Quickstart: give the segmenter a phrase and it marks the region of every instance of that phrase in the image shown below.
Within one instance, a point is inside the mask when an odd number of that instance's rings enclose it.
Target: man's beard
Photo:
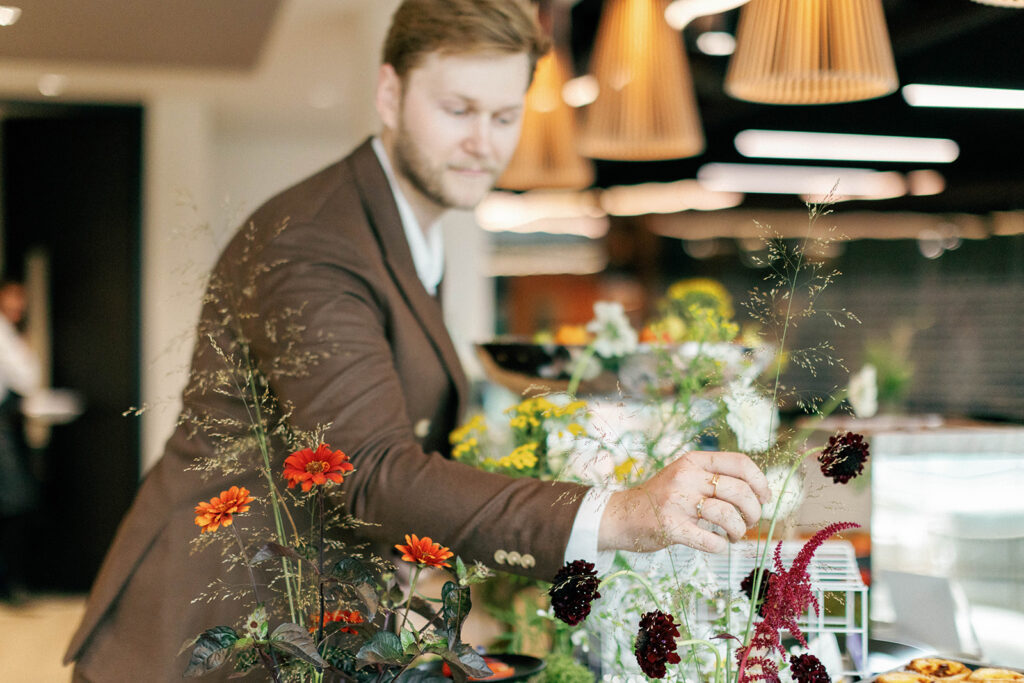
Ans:
[[[466,209],[473,208],[477,202],[469,204],[460,201],[445,190],[442,179],[445,170],[444,166],[433,167],[428,159],[424,157],[404,127],[404,122],[400,122],[395,134],[394,150],[396,170],[412,184],[414,188],[427,198],[444,209],[457,208]],[[492,174],[492,185],[494,177]]]

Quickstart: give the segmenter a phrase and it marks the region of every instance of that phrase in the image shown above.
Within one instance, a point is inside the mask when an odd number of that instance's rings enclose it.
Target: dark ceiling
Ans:
[[[883,98],[847,104],[802,106],[753,104],[726,96],[723,85],[729,58],[703,55],[693,45],[700,29],[735,30],[739,9],[690,24],[684,34],[708,148],[702,155],[688,159],[653,162],[597,162],[597,186],[693,178],[698,168],[709,161],[757,163],[738,154],[732,142],[737,132],[749,128],[940,137],[952,138],[960,145],[961,155],[954,163],[932,166],[946,178],[946,191],[937,195],[846,203],[843,208],[937,212],[986,212],[1024,209],[1024,110],[939,109],[908,106],[899,91]],[[967,0],[883,0],[900,85],[919,83],[1024,89],[1024,9],[995,8]],[[604,0],[580,0],[571,11],[571,43],[577,73],[584,73]],[[793,208],[793,196],[748,195],[743,206]],[[820,162],[830,166],[844,165],[903,171],[917,170],[928,166],[856,162]],[[766,160],[762,163],[795,163],[812,166],[816,162]]]

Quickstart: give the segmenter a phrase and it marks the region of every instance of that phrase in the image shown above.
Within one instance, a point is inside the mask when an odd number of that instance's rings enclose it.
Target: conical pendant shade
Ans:
[[[671,28],[664,19],[665,0],[607,0],[598,30],[590,71],[598,81],[600,90],[598,97],[588,108],[579,150],[585,155],[594,158],[624,160],[652,160],[688,157],[702,153],[705,145],[688,65],[680,34]]]
[[[497,183],[499,187],[512,190],[549,189],[580,189],[588,187],[594,180],[592,163],[577,152],[576,145],[578,137],[574,111],[562,100],[562,89],[570,74],[565,61],[557,50],[553,50],[538,61],[533,82],[526,96],[524,116],[519,144],[507,168]]]
[[[894,60],[880,0],[751,0],[741,11],[737,34],[737,45],[726,76],[725,91],[735,98],[756,102],[780,104],[813,104],[846,102],[880,97],[894,92],[898,86]]]

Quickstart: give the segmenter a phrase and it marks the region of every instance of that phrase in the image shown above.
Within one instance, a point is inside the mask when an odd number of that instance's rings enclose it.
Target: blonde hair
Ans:
[[[512,54],[525,52],[529,58],[531,74],[538,59],[548,51],[550,43],[538,24],[535,10],[527,0],[404,0],[392,17],[392,23],[383,47],[383,62],[392,66],[403,81],[408,73],[418,66],[426,55],[435,52],[448,55],[487,52]]]

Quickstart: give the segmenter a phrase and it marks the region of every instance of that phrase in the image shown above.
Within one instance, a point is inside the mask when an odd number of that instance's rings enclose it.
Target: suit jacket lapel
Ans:
[[[418,277],[391,188],[368,139],[350,155],[349,159],[370,225],[374,231],[381,246],[388,269],[407,303],[426,333],[451,378],[456,390],[458,416],[463,414],[468,393],[468,384],[456,351],[445,326],[439,300],[428,293]]]

